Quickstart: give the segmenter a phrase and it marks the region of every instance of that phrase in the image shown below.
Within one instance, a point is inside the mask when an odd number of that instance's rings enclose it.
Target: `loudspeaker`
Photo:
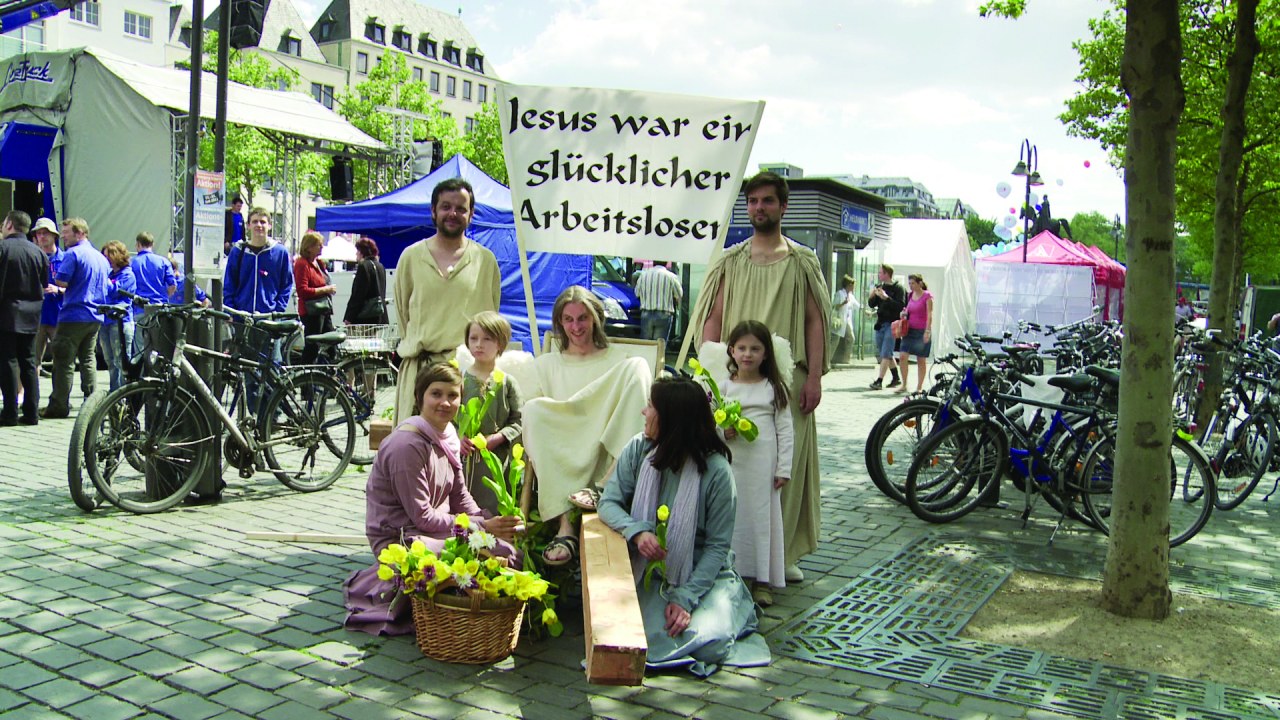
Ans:
[[[331,199],[335,201],[350,201],[354,200],[353,181],[353,167],[350,159],[343,157],[334,157],[330,172],[330,179]]]
[[[269,0],[230,0],[230,31],[228,39],[230,47],[238,49],[258,46],[261,40],[264,20]]]
[[[414,157],[412,163],[412,168],[413,178],[416,180],[429,174],[437,167],[433,162],[434,148],[439,144],[430,140],[425,141],[414,141],[413,148]]]

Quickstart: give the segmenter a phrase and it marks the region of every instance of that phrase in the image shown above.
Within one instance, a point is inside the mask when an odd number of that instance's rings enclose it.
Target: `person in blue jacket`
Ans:
[[[249,214],[249,234],[247,240],[234,246],[227,259],[224,275],[224,305],[241,311],[261,313],[286,311],[294,283],[291,260],[285,247],[269,238],[271,224],[268,212],[260,207],[253,207]]]

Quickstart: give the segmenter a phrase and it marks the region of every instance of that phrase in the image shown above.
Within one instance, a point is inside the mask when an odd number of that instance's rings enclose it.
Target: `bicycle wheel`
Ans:
[[[86,467],[97,490],[104,498],[122,509],[142,514],[166,510],[186,498],[207,468],[215,438],[206,415],[193,394],[180,387],[168,387],[159,380],[145,380],[124,386],[109,394],[91,414],[87,424],[84,446]]]
[[[68,482],[70,495],[77,506],[86,512],[91,512],[101,505],[104,499],[90,480],[86,481],[85,472],[85,440],[90,417],[93,411],[109,393],[106,389],[99,389],[84,401],[72,430],[72,434],[68,449]]]
[[[1176,425],[1185,426],[1195,422],[1200,396],[1200,373],[1192,368],[1186,368],[1179,371],[1175,377],[1174,384],[1173,405],[1174,421]]]
[[[287,376],[268,398],[262,420],[261,435],[266,462],[279,480],[289,488],[303,492],[319,491],[333,484],[349,464],[353,453],[356,431],[351,401],[345,389],[335,380],[318,372],[306,371]]]
[[[1252,415],[1232,429],[1230,440],[1221,442],[1211,464],[1218,472],[1214,506],[1220,510],[1230,510],[1240,505],[1250,495],[1269,468],[1275,446],[1276,430],[1274,421],[1268,415]]]
[[[353,411],[357,425],[354,451],[350,462],[357,465],[371,465],[377,452],[369,448],[370,422],[382,418],[386,409],[394,409],[398,382],[398,370],[387,359],[375,356],[361,356],[346,359],[338,364],[340,380],[348,385],[353,394]]]
[[[1175,435],[1172,440],[1170,452],[1169,546],[1175,547],[1184,543],[1201,530],[1207,522],[1213,509],[1216,485],[1209,461],[1199,446]],[[1089,490],[1083,496],[1083,505],[1101,531],[1109,534],[1112,500],[1111,489],[1114,478],[1115,455],[1113,438],[1108,438],[1096,446],[1085,465],[1081,480]]]
[[[928,398],[909,401],[894,408],[879,419],[869,433],[864,451],[865,464],[872,481],[881,492],[896,502],[905,503],[904,489],[907,469],[917,446],[933,430],[936,414],[941,406],[937,400]]]
[[[905,492],[907,504],[918,517],[928,522],[939,523],[950,522],[970,512],[995,492],[1009,458],[1009,440],[1001,427],[983,418],[969,418],[958,422],[934,434],[920,445],[908,471]]]

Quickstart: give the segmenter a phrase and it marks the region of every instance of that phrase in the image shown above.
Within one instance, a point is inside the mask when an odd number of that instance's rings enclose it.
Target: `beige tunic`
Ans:
[[[809,360],[805,332],[806,293],[813,298],[823,322],[822,338],[828,337],[830,327],[828,290],[815,254],[810,249],[787,238],[791,252],[782,259],[764,266],[750,260],[750,240],[725,252],[719,262],[710,269],[696,306],[690,327],[696,330],[703,327],[719,289],[724,288],[721,336],[717,340],[727,342],[731,330],[742,320],[755,320],[765,323],[772,333],[789,339],[796,365],[790,385],[794,438],[792,478],[783,488],[781,500],[786,562],[792,564],[817,548],[820,525],[820,481],[815,416],[800,413],[800,392],[807,377]],[[815,360],[824,374],[829,370],[829,351]]]
[[[394,297],[401,337],[397,350],[402,359],[397,390],[396,422],[417,412],[413,389],[418,370],[432,362],[448,361],[458,343],[464,341],[465,327],[472,316],[483,311],[497,311],[500,299],[501,277],[494,255],[486,248],[468,239],[461,259],[446,276],[434,261],[425,239],[411,245],[401,255],[396,270]]]
[[[647,403],[652,372],[642,358],[630,358],[619,348],[611,347],[587,358],[554,352],[541,355],[534,362],[536,380],[527,391],[523,412],[523,438],[537,475],[538,503],[541,518],[550,520],[570,509],[568,495],[587,486],[602,486],[609,467],[629,441],[643,429],[642,410]]]

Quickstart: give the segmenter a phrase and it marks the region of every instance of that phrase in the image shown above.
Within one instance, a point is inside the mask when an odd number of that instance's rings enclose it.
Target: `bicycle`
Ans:
[[[87,470],[99,493],[118,507],[137,513],[162,512],[185,499],[213,461],[218,425],[225,430],[224,457],[247,479],[257,470],[268,470],[287,487],[302,492],[319,491],[332,485],[347,467],[353,451],[355,421],[347,392],[329,376],[312,368],[290,369],[273,360],[273,343],[298,332],[298,322],[270,319],[229,309],[225,312],[192,305],[159,307],[155,315],[174,319],[174,349],[170,356],[149,352],[149,376],[111,392],[91,414],[84,441]],[[228,354],[187,343],[186,339],[194,321],[207,317],[233,322],[233,344]],[[219,368],[217,377],[230,389],[230,413],[187,356],[213,357]]]
[[[376,454],[368,445],[371,421],[381,418],[385,412],[395,406],[398,381],[398,368],[388,357],[394,355],[395,341],[394,328],[389,325],[350,325],[331,332],[309,336],[306,341],[319,345],[315,366],[332,366],[336,372],[336,378],[347,390],[351,399],[357,425],[356,449],[350,462],[358,466],[371,465]]]

